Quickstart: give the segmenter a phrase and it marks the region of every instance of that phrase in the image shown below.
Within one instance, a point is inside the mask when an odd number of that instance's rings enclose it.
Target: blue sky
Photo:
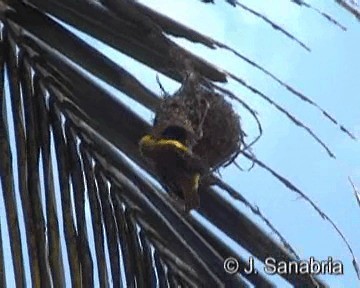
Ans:
[[[312,52],[308,52],[262,21],[239,8],[235,9],[219,0],[215,5],[205,5],[199,2],[188,0],[176,1],[144,0],[143,3],[185,24],[234,48],[263,66],[274,74],[311,98],[343,124],[360,137],[360,97],[358,97],[360,75],[357,70],[360,65],[360,31],[359,22],[351,15],[342,9],[333,1],[308,1],[314,6],[330,14],[349,29],[344,32],[313,11],[295,5],[289,1],[242,1],[281,25],[311,48]],[[341,229],[349,241],[357,257],[360,257],[360,212],[348,181],[346,177],[351,176],[356,183],[360,183],[360,149],[359,142],[353,141],[323,117],[317,110],[296,98],[268,77],[226,51],[213,50],[179,39],[177,42],[204,58],[231,72],[236,74],[281,104],[314,130],[330,147],[337,156],[336,160],[329,158],[326,152],[308,136],[306,132],[292,124],[272,107],[255,95],[232,81],[227,86],[235,91],[258,111],[264,127],[264,137],[253,147],[256,155],[294,183],[316,202]],[[266,172],[256,167],[250,172],[239,172],[233,167],[224,170],[222,175],[252,203],[256,204],[293,246],[303,259],[312,256],[324,261],[329,255],[344,262],[345,276],[320,276],[332,287],[360,287],[351,263],[351,257],[345,246],[332,227],[319,216],[307,203],[285,188]],[[239,109],[245,128],[249,131],[255,133],[255,127],[249,116]],[[265,226],[240,204],[239,208],[262,226]],[[282,287],[286,287],[286,283],[273,279]],[[166,89],[172,90],[166,84],[165,77],[161,77]],[[152,87],[158,90],[153,81]],[[246,161],[239,160],[246,166]]]
[[[360,138],[360,98],[357,94],[359,90],[360,76],[357,69],[360,65],[360,28],[357,20],[333,1],[308,1],[313,5],[331,15],[349,29],[345,33],[311,10],[299,7],[287,0],[255,0],[242,2],[273,19],[313,49],[311,54],[254,16],[239,8],[234,8],[219,0],[216,5],[208,5],[192,0],[142,0],[143,3],[183,23],[236,49],[315,101]],[[360,258],[360,211],[347,178],[351,176],[356,184],[360,185],[360,144],[350,139],[321,115],[319,111],[296,98],[268,77],[225,50],[213,50],[180,39],[172,38],[180,44],[209,61],[239,76],[278,102],[309,126],[325,141],[338,158],[330,159],[325,151],[304,131],[291,123],[271,106],[232,80],[225,87],[232,89],[259,112],[265,134],[253,149],[256,155],[294,183],[320,206],[340,228],[348,239],[357,257]],[[351,257],[344,244],[329,223],[322,220],[310,205],[288,190],[266,172],[256,167],[249,172],[240,172],[232,166],[222,171],[223,178],[242,193],[250,202],[256,204],[292,245],[302,258],[313,256],[319,260],[325,260],[329,255],[344,262],[345,276],[321,276],[331,287],[360,287],[351,263]],[[156,93],[161,93],[155,79],[156,72],[127,57],[98,41],[79,34],[100,51],[135,75]],[[140,105],[134,103],[118,91],[102,83],[111,92],[125,102],[150,122],[153,115]],[[244,127],[251,137],[256,133],[254,122],[236,103],[232,103],[241,115]],[[164,88],[171,92],[178,88],[178,84],[160,75]],[[266,226],[238,202],[237,207],[267,231]],[[10,247],[5,232],[6,221],[2,213],[1,222],[4,246]],[[247,252],[228,240],[239,255],[250,256]],[[287,287],[287,283],[276,277],[270,278],[281,287]],[[250,164],[240,157],[238,161],[246,167]],[[192,212],[199,221],[203,221],[196,213]],[[0,200],[0,211],[4,209]],[[11,265],[6,265],[11,273]],[[230,201],[235,201],[225,196]]]

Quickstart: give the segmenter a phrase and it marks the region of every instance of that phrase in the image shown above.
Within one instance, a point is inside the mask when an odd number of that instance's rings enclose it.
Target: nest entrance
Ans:
[[[239,116],[235,112],[231,104],[225,100],[224,96],[216,92],[193,80],[186,80],[180,90],[172,96],[165,96],[156,112],[152,134],[156,138],[166,137],[169,139],[174,139],[179,141],[189,148],[195,154],[210,168],[216,169],[232,159],[239,151],[243,139]]]

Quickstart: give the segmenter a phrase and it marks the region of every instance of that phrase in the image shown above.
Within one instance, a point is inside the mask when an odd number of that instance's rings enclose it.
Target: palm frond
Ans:
[[[260,135],[263,131],[254,109],[231,91],[214,84],[233,79],[264,99],[309,133],[333,157],[331,150],[311,129],[261,91],[238,76],[218,68],[176,44],[167,35],[179,36],[211,48],[225,48],[258,69],[302,100],[315,107],[349,136],[354,138],[350,132],[315,102],[252,60],[224,44],[203,35],[136,2],[114,1],[29,0],[0,4],[2,25],[0,48],[1,109],[0,128],[0,172],[16,287],[27,287],[23,248],[28,253],[31,281],[33,287],[69,287],[66,275],[70,273],[71,287],[111,286],[162,287],[250,287],[276,287],[263,273],[247,275],[242,269],[235,275],[227,274],[223,267],[225,259],[231,255],[238,257],[241,268],[248,267],[247,260],[224,239],[219,238],[205,223],[209,223],[262,262],[270,256],[280,261],[298,261],[300,256],[271,221],[237,191],[219,179],[213,177],[213,187],[202,186],[200,190],[201,205],[196,212],[188,214],[153,181],[161,182],[152,165],[141,157],[138,147],[139,139],[150,131],[150,125],[125,105],[123,99],[117,99],[88,75],[94,75],[154,112],[161,99],[132,74],[97,51],[62,25],[60,20],[106,43],[119,51],[180,82],[189,66],[214,87],[230,98],[237,99],[257,121]],[[224,200],[222,193],[229,193],[233,199],[241,201],[266,223],[279,239],[280,244],[240,211],[235,204]],[[290,188],[308,199],[321,216],[331,222],[344,240],[352,254],[355,269],[357,264],[350,245],[335,224],[292,183],[256,158],[252,157],[256,164],[266,169]],[[281,276],[292,285],[298,287],[327,287],[314,275],[290,273]],[[259,17],[307,49],[308,47],[284,29],[256,11],[236,1],[227,1]],[[6,286],[4,257],[0,225],[0,287]],[[8,121],[14,121],[14,147],[9,134]],[[19,215],[25,226],[25,235],[20,234]],[[5,76],[8,80],[9,96],[5,92]],[[11,107],[12,116],[8,116],[6,107]],[[21,203],[17,203],[16,195],[20,195]],[[250,158],[251,154],[241,151]]]
[[[336,2],[346,10],[352,14],[359,20],[360,20],[360,9],[358,1],[350,0],[335,0]]]

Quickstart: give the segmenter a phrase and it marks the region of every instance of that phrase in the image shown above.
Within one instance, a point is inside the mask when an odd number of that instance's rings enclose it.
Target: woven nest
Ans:
[[[230,103],[227,102],[222,95],[212,92],[204,92],[203,96],[209,103],[209,109],[202,127],[203,133],[202,137],[193,148],[193,152],[199,156],[209,167],[216,168],[232,160],[233,156],[239,152],[242,139],[242,134],[239,116],[234,111]]]
[[[157,110],[152,131],[152,135],[157,138],[165,138],[178,140],[190,149],[210,168],[217,168],[231,160],[239,151],[243,133],[241,129],[239,116],[234,111],[230,103],[227,102],[222,95],[212,91],[200,84],[185,82],[180,90],[172,96],[166,96]]]
[[[139,143],[140,150],[142,155],[152,160],[154,167],[166,190],[177,196],[185,201],[185,211],[199,206],[198,186],[203,181],[203,176],[208,175],[211,169],[216,169],[232,159],[239,152],[243,134],[240,125],[240,120],[230,104],[219,94],[199,83],[195,78],[188,77],[178,92],[171,96],[165,96],[157,110],[152,129],[150,134],[143,136]]]

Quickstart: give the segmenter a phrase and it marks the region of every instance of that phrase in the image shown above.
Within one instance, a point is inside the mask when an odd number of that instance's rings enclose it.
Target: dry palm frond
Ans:
[[[303,6],[312,10],[316,12],[332,23],[340,28],[344,31],[348,30],[347,29],[330,15],[322,11],[310,4],[302,0],[290,0],[294,3],[300,6]]]
[[[178,23],[170,18],[155,11],[150,8],[145,6],[140,3],[135,3],[137,9],[147,16],[158,25],[167,33],[174,36],[181,37],[193,42],[202,44],[212,49],[218,48],[222,48],[230,51],[249,64],[258,69],[282,86],[286,88],[289,92],[297,97],[304,102],[313,106],[321,112],[324,117],[339,127],[341,131],[348,135],[350,138],[355,139],[355,136],[345,127],[340,123],[327,111],[321,107],[309,97],[302,92],[280,79],[272,73],[251,59],[234,49],[225,44],[202,34],[182,24]]]
[[[359,20],[360,20],[360,11],[359,2],[356,0],[335,0],[337,3],[345,9],[352,14]]]
[[[353,182],[350,177],[348,178],[353,190],[354,194],[355,197],[360,208],[360,192],[358,188],[357,188]]]
[[[153,178],[163,183],[155,169],[141,157],[137,146],[141,138],[154,132],[145,121],[116,99],[82,71],[90,72],[155,112],[161,100],[132,75],[60,25],[54,17],[92,36],[152,68],[178,81],[182,81],[189,64],[202,81],[204,91],[198,104],[193,92],[187,93],[188,107],[199,104],[200,115],[169,118],[188,133],[178,134],[179,130],[168,130],[160,137],[145,138],[146,149],[169,149],[171,153],[185,152],[182,156],[191,164],[213,168],[235,159],[239,142],[243,142],[244,133],[224,96],[236,99],[257,120],[260,136],[263,131],[255,111],[231,91],[219,87],[212,82],[226,82],[228,77],[234,79],[273,105],[295,123],[305,129],[327,149],[325,145],[312,131],[289,112],[241,78],[221,70],[179,46],[169,39],[166,34],[176,34],[209,47],[225,48],[266,74],[304,101],[316,107],[345,133],[351,134],[331,116],[309,98],[279,79],[256,63],[229,47],[161,16],[135,2],[114,1],[29,0],[25,2],[13,1],[10,9],[1,9],[2,30],[0,48],[0,72],[2,89],[4,85],[4,61],[6,61],[11,103],[7,104],[2,94],[0,99],[1,177],[16,284],[20,287],[26,285],[21,240],[26,239],[32,286],[65,286],[64,269],[69,270],[73,287],[99,285],[103,287],[125,284],[143,286],[158,281],[164,285],[234,287],[249,287],[243,278],[260,287],[275,287],[264,275],[248,275],[240,272],[237,278],[226,274],[222,262],[233,252],[244,266],[246,261],[202,223],[173,205],[166,194],[146,178],[142,168]],[[197,211],[210,223],[263,262],[270,255],[280,260],[291,261],[298,257],[296,252],[267,218],[231,187],[216,178],[217,188],[228,193],[245,204],[270,227],[281,240],[281,246],[238,210],[233,203],[226,202],[218,190],[201,185],[199,189],[200,205]],[[282,277],[292,285],[304,287],[325,286],[321,281],[308,274],[303,275],[289,274]],[[294,36],[259,13],[235,1],[228,1],[254,14],[302,45]],[[8,117],[4,111],[6,103],[12,110],[16,148],[12,149],[7,125]],[[213,130],[219,121],[228,120],[234,124],[232,137]],[[15,187],[12,154],[16,149],[19,187]],[[4,283],[2,242],[0,237],[0,287]],[[19,208],[24,214],[25,235],[19,235]],[[285,178],[276,173],[271,173],[292,189],[299,190]],[[21,195],[21,208],[16,201],[15,192]],[[219,117],[219,111],[225,111],[229,118]],[[197,184],[198,176],[194,172],[191,182]],[[243,143],[242,153],[253,144]],[[214,148],[220,147],[221,155],[215,155]],[[89,202],[90,215],[86,214],[86,201]],[[323,218],[333,222],[315,206]],[[211,137],[220,136],[221,145]],[[60,245],[60,238],[65,239],[65,248]],[[183,92],[187,89],[178,91],[178,100]],[[100,282],[95,284],[94,272]],[[157,134],[165,132],[162,126]],[[45,191],[39,188],[41,180]]]

